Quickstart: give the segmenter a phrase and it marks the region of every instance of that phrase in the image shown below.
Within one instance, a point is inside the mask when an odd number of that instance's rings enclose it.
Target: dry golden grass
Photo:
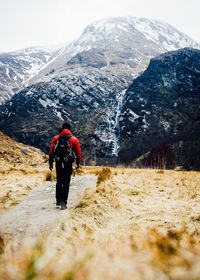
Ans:
[[[0,261],[0,272],[2,279],[11,280],[18,279],[57,280],[108,279],[146,279],[150,280],[161,279],[183,279],[200,280],[200,172],[192,172],[157,170],[146,170],[110,168],[110,175],[94,189],[87,189],[84,197],[74,209],[66,213],[66,217],[57,229],[32,248],[22,246],[17,252],[10,251],[8,246]],[[85,174],[99,174],[104,173],[103,168],[88,167],[83,169]]]
[[[0,213],[5,212],[9,208],[19,203],[24,196],[34,187],[42,184],[46,179],[46,175],[48,171],[48,157],[40,151],[28,146],[22,144],[15,141],[1,132],[0,133],[0,194]]]

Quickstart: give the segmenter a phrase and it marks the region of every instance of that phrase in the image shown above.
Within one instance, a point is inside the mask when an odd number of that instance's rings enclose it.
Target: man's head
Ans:
[[[63,123],[63,124],[62,128],[65,129],[71,130],[71,125],[68,123]]]

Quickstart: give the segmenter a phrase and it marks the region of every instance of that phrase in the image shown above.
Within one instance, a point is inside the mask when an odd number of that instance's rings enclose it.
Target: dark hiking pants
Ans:
[[[59,163],[56,163],[56,175],[57,179],[56,188],[56,199],[57,203],[62,203],[67,204],[68,195],[69,191],[69,188],[72,171],[72,165],[63,165]]]

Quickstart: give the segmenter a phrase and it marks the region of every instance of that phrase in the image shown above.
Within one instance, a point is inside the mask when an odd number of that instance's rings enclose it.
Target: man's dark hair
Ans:
[[[68,123],[64,123],[62,127],[64,129],[69,129],[70,130],[71,129],[71,125]]]

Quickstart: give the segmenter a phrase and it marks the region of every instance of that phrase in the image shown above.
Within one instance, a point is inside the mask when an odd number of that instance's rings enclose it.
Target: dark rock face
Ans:
[[[168,144],[170,144],[172,148],[175,164],[182,165],[186,168],[200,169],[199,155],[200,149],[197,144],[200,143],[200,51],[192,49],[183,49],[163,54],[154,59],[152,59],[146,71],[134,81],[127,91],[125,99],[120,123],[122,139],[121,154],[121,160],[129,162],[139,157],[149,151],[155,155],[152,149]]]
[[[58,78],[57,72],[47,76],[45,82],[41,82],[25,89],[18,94],[14,95],[12,99],[4,104],[0,109],[0,129],[19,141],[31,145],[35,146],[47,153],[49,152],[49,146],[53,136],[57,134],[62,122],[67,121],[73,124],[73,133],[79,138],[83,152],[83,160],[86,164],[92,161],[105,160],[106,156],[112,151],[112,145],[117,141],[110,130],[108,122],[112,122],[112,118],[115,118],[115,111],[113,112],[117,106],[116,97],[128,86],[127,81],[108,72],[104,73],[97,70],[85,68],[77,70],[67,68],[66,72],[62,71]]]

